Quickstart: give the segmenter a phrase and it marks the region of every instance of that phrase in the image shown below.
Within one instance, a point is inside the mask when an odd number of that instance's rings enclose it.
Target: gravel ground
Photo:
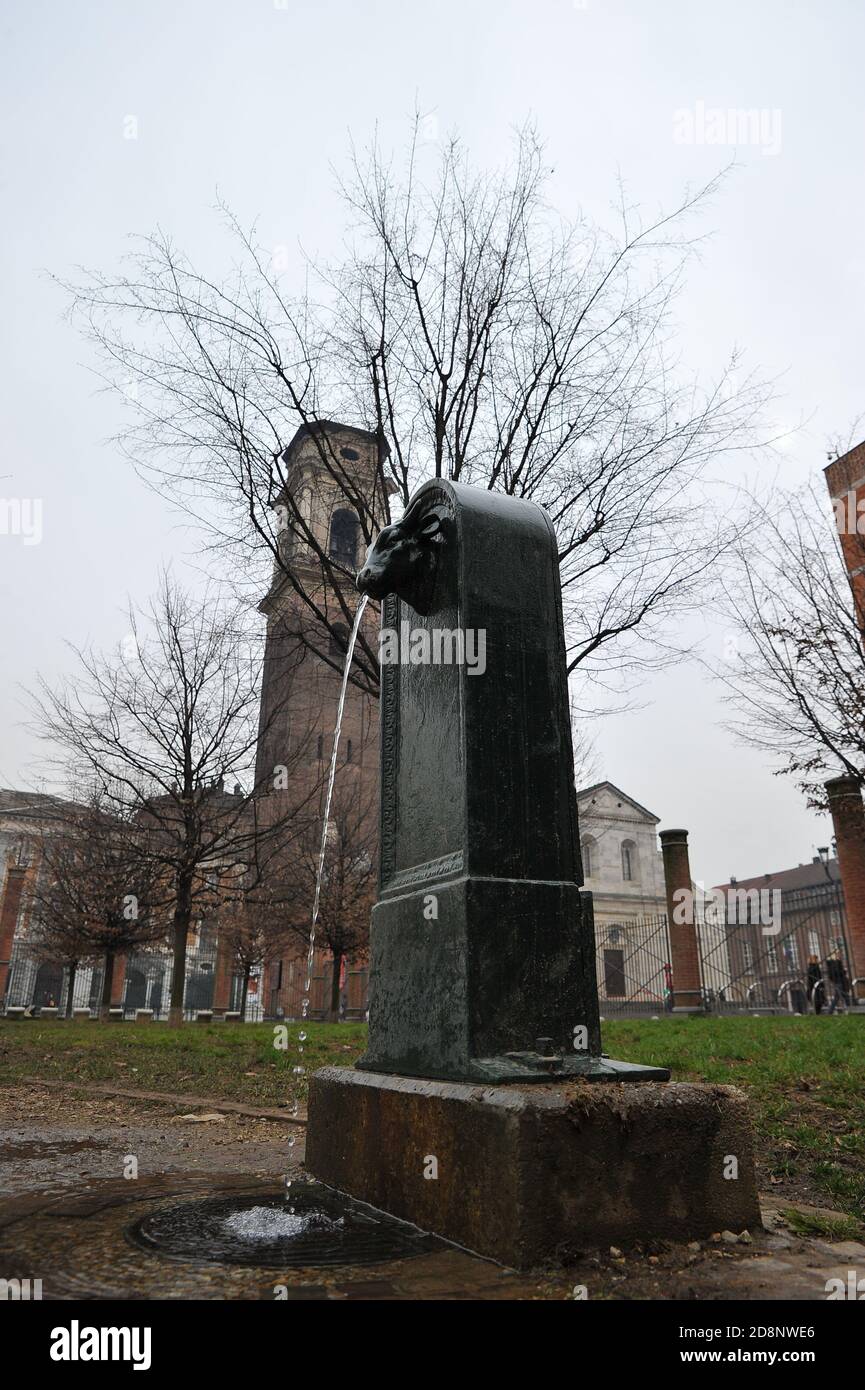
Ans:
[[[290,1148],[293,1127],[279,1122],[221,1114],[200,1122],[183,1118],[191,1113],[188,1107],[122,1098],[94,1097],[26,1086],[0,1086],[0,1196],[24,1192],[49,1184],[79,1185],[84,1180],[122,1177],[129,1155],[137,1159],[139,1174],[248,1171],[257,1176],[278,1175],[302,1156],[302,1133]]]

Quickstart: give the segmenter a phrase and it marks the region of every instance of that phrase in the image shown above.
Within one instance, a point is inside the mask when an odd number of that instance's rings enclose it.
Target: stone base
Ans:
[[[340,1068],[324,1068],[311,1077],[305,1166],[316,1179],[510,1267],[527,1268],[553,1259],[564,1263],[579,1250],[640,1240],[698,1238],[723,1230],[760,1225],[749,1122],[744,1096],[733,1088],[694,1084],[588,1085],[579,1081],[488,1087],[404,1078]],[[739,1176],[726,1176],[734,1158]]]

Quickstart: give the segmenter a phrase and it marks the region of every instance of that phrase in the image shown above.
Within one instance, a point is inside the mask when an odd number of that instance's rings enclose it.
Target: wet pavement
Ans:
[[[727,1232],[691,1245],[663,1242],[633,1250],[586,1251],[570,1267],[517,1273],[443,1243],[428,1252],[372,1265],[307,1268],[249,1267],[167,1257],[133,1243],[131,1228],[143,1219],[188,1201],[221,1197],[270,1202],[284,1194],[286,1173],[302,1178],[303,1136],[281,1122],[186,1109],[178,1104],[64,1095],[44,1087],[0,1087],[0,1278],[41,1279],[44,1299],[530,1300],[597,1299],[826,1299],[829,1279],[865,1278],[865,1244],[802,1238],[793,1234],[771,1201],[763,1208],[767,1229],[748,1233]]]

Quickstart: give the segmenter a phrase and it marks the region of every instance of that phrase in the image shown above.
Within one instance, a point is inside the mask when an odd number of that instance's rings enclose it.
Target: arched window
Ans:
[[[348,568],[356,567],[359,535],[359,522],[355,512],[346,508],[338,508],[333,513],[331,519],[329,551],[330,557]]]
[[[594,874],[596,870],[595,855],[596,857],[596,844],[592,837],[586,836],[581,841],[581,852],[584,878],[591,878]]]
[[[639,875],[639,871],[636,845],[631,841],[624,841],[621,846],[622,876],[625,881],[631,881],[637,879]]]

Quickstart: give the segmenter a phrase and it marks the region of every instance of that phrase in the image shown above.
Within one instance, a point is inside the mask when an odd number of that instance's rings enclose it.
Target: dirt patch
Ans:
[[[121,1178],[133,1157],[140,1173],[250,1170],[254,1174],[283,1174],[293,1148],[290,1128],[280,1122],[223,1114],[209,1121],[192,1123],[182,1119],[190,1107],[156,1102],[76,1094],[71,1104],[69,1095],[45,1088],[14,1086],[0,1088],[0,1194],[22,1193],[47,1184],[77,1185],[95,1178]]]

